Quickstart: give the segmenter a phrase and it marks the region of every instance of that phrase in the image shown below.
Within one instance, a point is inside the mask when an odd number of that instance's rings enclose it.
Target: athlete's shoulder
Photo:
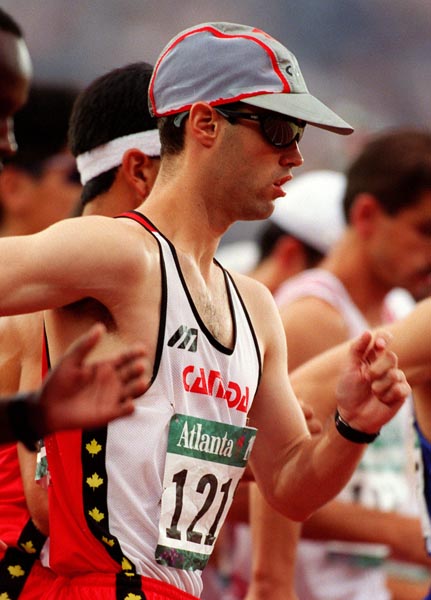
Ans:
[[[267,302],[274,304],[273,296],[267,286],[246,274],[234,272],[229,272],[232,278],[241,295],[245,299],[249,298],[253,302]]]

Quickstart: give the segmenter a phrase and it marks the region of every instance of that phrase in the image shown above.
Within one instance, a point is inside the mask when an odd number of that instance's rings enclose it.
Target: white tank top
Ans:
[[[362,333],[369,326],[363,315],[352,301],[350,296],[345,288],[338,278],[328,271],[324,269],[316,269],[318,268],[305,271],[287,280],[277,291],[274,297],[278,306],[287,305],[298,299],[306,297],[315,297],[320,298],[336,309],[341,314],[348,329],[350,339]]]
[[[377,545],[362,545],[349,542],[341,543],[328,541],[322,542],[301,539],[298,550],[297,569],[297,592],[300,600],[367,600],[389,600],[389,595],[385,585],[385,574],[382,567],[382,561],[389,551],[386,547]],[[407,511],[407,507],[411,507],[412,491],[407,473],[409,466],[406,459],[411,447],[411,434],[410,407],[406,404],[392,421],[385,426],[376,441],[368,446],[361,461],[351,479],[339,495],[338,500],[359,503],[375,509]],[[369,325],[338,278],[324,269],[317,268],[305,271],[287,281],[279,290],[275,297],[278,306],[289,304],[298,299],[310,296],[320,298],[336,309],[342,316],[347,326],[351,338],[360,335]],[[386,304],[383,309],[382,323],[389,320],[390,311]]]
[[[73,576],[82,572],[85,564],[90,571],[117,569],[165,581],[195,596],[202,592],[201,572],[209,557],[253,445],[256,430],[245,425],[260,377],[261,361],[257,341],[248,313],[233,281],[223,270],[234,329],[233,349],[226,348],[214,338],[201,319],[183,277],[174,247],[138,212],[123,215],[138,221],[154,235],[160,247],[162,282],[162,296],[158,339],[152,385],[136,402],[134,414],[110,423],[101,433],[85,432],[76,450],[73,436],[54,435],[52,476],[58,523],[65,525],[57,544],[52,544],[52,563],[57,572]],[[70,464],[82,461],[83,506],[72,509],[74,481],[67,468],[66,453]],[[86,536],[78,543],[83,515],[94,537],[86,549]],[[106,562],[106,552],[115,560]]]

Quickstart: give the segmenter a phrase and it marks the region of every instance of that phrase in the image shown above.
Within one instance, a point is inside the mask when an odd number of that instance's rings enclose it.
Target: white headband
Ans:
[[[160,156],[160,141],[158,129],[154,129],[123,136],[110,141],[76,157],[77,167],[81,177],[81,183],[84,185],[93,178],[121,164],[124,153],[129,149],[136,148],[143,152],[149,156]]]

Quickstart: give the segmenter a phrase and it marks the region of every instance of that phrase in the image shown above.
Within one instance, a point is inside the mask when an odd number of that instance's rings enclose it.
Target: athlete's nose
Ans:
[[[304,160],[300,151],[299,146],[296,140],[291,144],[285,148],[280,149],[280,164],[283,166],[299,167],[303,165]]]

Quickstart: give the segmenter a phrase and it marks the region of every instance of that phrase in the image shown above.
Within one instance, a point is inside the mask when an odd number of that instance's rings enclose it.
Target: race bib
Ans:
[[[156,548],[155,557],[158,563],[171,567],[187,570],[202,570],[208,561],[218,534],[231,504],[237,486],[246,466],[257,432],[256,428],[240,427],[175,413],[171,420],[170,425],[162,494],[158,544]]]

